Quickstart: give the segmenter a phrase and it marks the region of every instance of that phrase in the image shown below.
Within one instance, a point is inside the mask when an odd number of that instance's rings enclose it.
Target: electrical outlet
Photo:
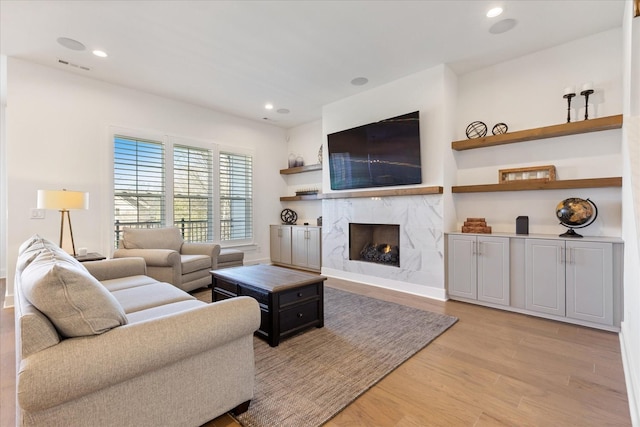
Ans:
[[[30,212],[30,218],[33,219],[45,219],[45,210],[43,209],[32,208]]]

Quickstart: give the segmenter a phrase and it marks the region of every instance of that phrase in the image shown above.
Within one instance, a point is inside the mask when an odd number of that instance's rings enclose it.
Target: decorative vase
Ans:
[[[295,160],[295,166],[297,167],[304,166],[304,161],[302,156],[300,155],[298,155]]]
[[[288,167],[291,168],[295,167],[296,165],[296,156],[292,153],[291,153],[288,158]]]

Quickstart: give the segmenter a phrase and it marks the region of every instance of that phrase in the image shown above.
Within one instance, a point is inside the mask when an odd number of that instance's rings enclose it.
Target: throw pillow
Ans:
[[[59,248],[54,243],[36,234],[35,234],[21,245],[18,252],[18,258],[16,267],[18,271],[22,271],[25,268],[44,250],[48,248],[52,249]]]
[[[25,297],[39,310],[48,317],[62,336],[67,337],[76,337],[94,335],[103,333],[113,328],[127,323],[127,319],[123,309],[117,301],[106,288],[72,257],[60,250],[46,249],[35,258],[24,270],[21,277],[21,282]]]

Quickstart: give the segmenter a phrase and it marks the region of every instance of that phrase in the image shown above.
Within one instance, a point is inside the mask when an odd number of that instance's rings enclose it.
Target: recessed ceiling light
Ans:
[[[93,50],[92,53],[96,56],[103,58],[104,58],[108,56],[106,52],[99,50]]]
[[[64,37],[59,37],[57,40],[58,43],[63,46],[69,49],[78,51],[82,51],[86,49],[85,45],[78,41],[70,38]]]
[[[351,84],[356,86],[360,86],[364,85],[368,83],[368,79],[365,77],[357,77],[351,80]]]
[[[503,13],[503,9],[500,7],[496,7],[491,9],[487,12],[486,16],[490,18],[496,17]]]
[[[285,108],[281,108],[277,110],[277,113],[283,114],[287,114],[290,113],[290,110]]]
[[[265,109],[270,110],[272,110],[274,108],[273,104],[269,103],[268,102],[265,106]]]

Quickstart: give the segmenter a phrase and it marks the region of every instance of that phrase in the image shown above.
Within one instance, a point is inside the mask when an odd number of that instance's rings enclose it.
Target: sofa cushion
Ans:
[[[100,334],[110,329],[127,323],[127,319],[123,309],[109,291],[92,276],[87,271],[77,260],[59,249],[44,249],[23,271],[21,277],[21,285],[26,299],[45,315],[49,318],[61,335],[65,337],[76,337]]]
[[[196,300],[193,296],[170,284],[162,282],[157,282],[151,284],[113,291],[112,294],[123,308],[127,315],[134,312],[179,301],[192,300]]]
[[[204,255],[181,255],[182,275],[201,270],[211,268],[212,264],[212,260],[210,256]]]
[[[196,299],[192,300],[188,300],[175,302],[138,311],[127,314],[129,324],[132,324],[144,321],[154,320],[160,317],[183,312],[204,305],[208,305],[204,302]]]
[[[136,276],[121,277],[112,279],[102,280],[101,283],[108,291],[112,292],[124,289],[147,285],[158,281],[146,275],[134,275]]]
[[[167,249],[174,250],[179,252],[183,242],[183,239],[178,228],[174,227],[166,228],[144,229],[123,228],[122,246],[126,249]]]

